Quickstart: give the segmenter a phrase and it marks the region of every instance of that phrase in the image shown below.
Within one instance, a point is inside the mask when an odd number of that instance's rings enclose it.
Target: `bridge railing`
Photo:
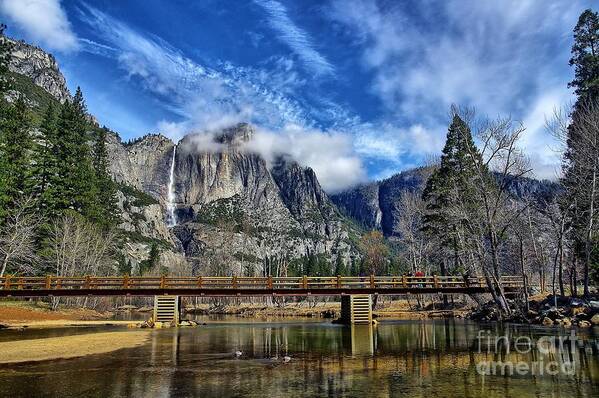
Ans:
[[[288,277],[259,277],[225,276],[171,277],[91,276],[63,277],[57,276],[35,277],[8,275],[0,278],[0,290],[55,290],[74,289],[85,290],[108,289],[239,289],[247,290],[252,289],[276,289],[280,290],[289,289],[396,289],[441,289],[486,288],[486,280],[482,277],[442,276],[355,276],[351,277],[339,276],[316,277],[310,276]],[[502,276],[501,281],[502,286],[506,288],[519,288],[523,286],[522,276]]]

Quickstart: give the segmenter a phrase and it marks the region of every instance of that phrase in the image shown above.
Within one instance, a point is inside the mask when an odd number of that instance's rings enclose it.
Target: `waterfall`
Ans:
[[[175,163],[177,144],[173,148],[173,152],[171,164],[170,168],[169,181],[167,193],[167,226],[172,227],[176,226],[177,222],[175,211],[175,202],[174,179]]]

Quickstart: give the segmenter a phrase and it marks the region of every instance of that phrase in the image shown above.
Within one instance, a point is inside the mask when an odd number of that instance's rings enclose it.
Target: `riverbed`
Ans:
[[[515,325],[480,324],[457,320],[421,321],[383,321],[377,326],[342,326],[320,321],[277,320],[260,322],[221,317],[204,320],[209,324],[201,327],[149,331],[149,339],[141,346],[77,358],[0,366],[0,396],[13,397],[252,397],[315,396],[382,397],[390,396],[431,397],[584,397],[599,396],[599,328],[571,332],[563,328],[550,328]],[[0,332],[0,340],[54,337],[85,333],[106,333],[105,328],[37,329],[33,330]],[[508,373],[511,363],[513,374],[500,374],[494,366],[498,365]],[[509,349],[502,341],[510,342]]]

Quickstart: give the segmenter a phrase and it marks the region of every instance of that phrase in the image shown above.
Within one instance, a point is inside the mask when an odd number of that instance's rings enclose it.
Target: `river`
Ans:
[[[75,359],[0,366],[0,397],[281,397],[285,396],[410,397],[582,397],[599,396],[599,328],[573,333],[565,329],[511,325],[481,324],[458,320],[424,321],[385,321],[376,326],[347,327],[323,322],[277,321],[270,323],[224,318],[207,320],[208,325],[196,328],[153,330],[149,342],[141,347]],[[105,328],[82,329],[65,328],[0,332],[0,340],[46,337],[107,330]],[[242,353],[238,358],[234,354],[237,350]]]

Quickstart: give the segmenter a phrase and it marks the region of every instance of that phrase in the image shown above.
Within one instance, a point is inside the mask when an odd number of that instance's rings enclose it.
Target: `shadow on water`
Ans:
[[[398,396],[425,397],[440,396],[463,397],[558,397],[597,396],[599,391],[599,356],[596,344],[599,330],[590,330],[573,338],[567,330],[479,324],[455,321],[408,321],[384,322],[375,327],[367,326],[352,327],[312,322],[272,323],[229,323],[224,318],[221,322],[194,329],[153,330],[149,343],[141,347],[77,359],[18,365],[0,368],[0,396],[23,397],[53,396],[72,397],[218,397],[241,396],[259,397],[302,396]],[[519,366],[551,363],[556,367],[574,363],[573,371],[554,374],[495,374],[482,372],[479,365],[494,362]]]

